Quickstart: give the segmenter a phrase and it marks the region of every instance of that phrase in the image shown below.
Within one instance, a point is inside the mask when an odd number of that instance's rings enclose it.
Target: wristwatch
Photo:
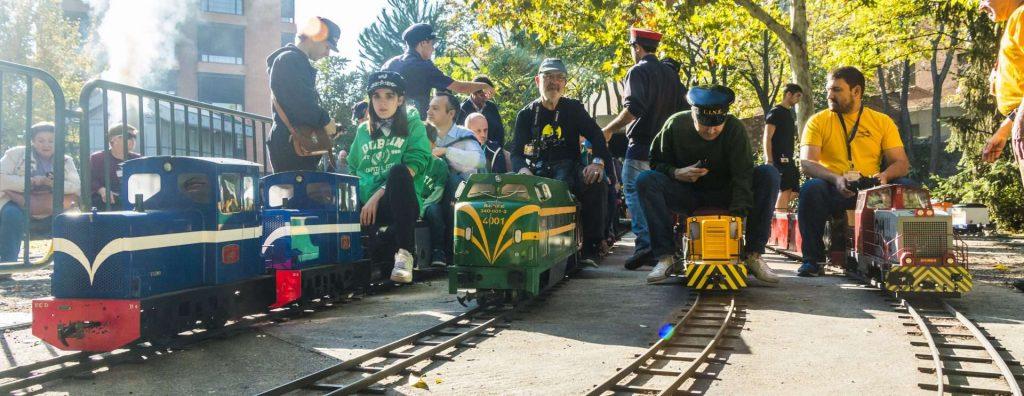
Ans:
[[[595,164],[603,165],[604,164],[603,159],[602,159],[598,157],[593,159],[592,163]]]

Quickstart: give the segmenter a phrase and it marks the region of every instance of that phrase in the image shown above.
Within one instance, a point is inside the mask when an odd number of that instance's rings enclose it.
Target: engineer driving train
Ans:
[[[584,261],[597,262],[600,244],[603,240],[607,213],[607,184],[604,176],[610,173],[611,158],[600,128],[579,100],[563,97],[567,83],[567,70],[561,59],[549,58],[543,60],[535,80],[541,97],[525,106],[518,114],[516,118],[511,156],[513,168],[521,172],[565,181],[581,203],[580,224],[584,245],[582,251]],[[581,161],[579,140],[581,136],[593,143],[594,160],[584,167]]]
[[[746,129],[740,120],[727,113],[736,96],[732,90],[723,85],[691,87],[686,97],[693,110],[680,112],[670,117],[653,141],[650,152],[651,170],[645,171],[638,176],[637,187],[643,210],[647,218],[654,257],[659,261],[646,278],[649,283],[661,282],[674,272],[674,253],[672,211],[688,216],[698,208],[722,205],[734,216],[745,217],[746,238],[745,263],[758,280],[777,284],[778,278],[762,258],[768,238],[775,200],[778,193],[780,178],[778,171],[771,165],[754,166],[751,147]]]
[[[913,181],[904,177],[909,172],[909,162],[896,125],[889,116],[861,105],[865,84],[864,74],[855,67],[844,66],[834,70],[828,75],[827,92],[829,109],[818,112],[808,120],[801,138],[801,171],[809,178],[800,189],[798,207],[799,229],[802,240],[803,263],[797,272],[799,276],[814,276],[821,273],[826,252],[823,239],[826,220],[836,211],[853,208],[856,202],[856,194],[849,189],[849,184],[865,177],[875,178],[881,184],[897,184],[914,185]],[[879,168],[883,155],[888,166],[884,171]]]

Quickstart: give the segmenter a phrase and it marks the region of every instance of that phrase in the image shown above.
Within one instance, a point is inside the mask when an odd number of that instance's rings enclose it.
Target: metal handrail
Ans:
[[[219,132],[229,134],[234,139],[229,152],[221,136],[221,154],[225,157],[244,159],[258,162],[262,150],[263,172],[268,170],[269,155],[265,144],[267,125],[273,122],[270,117],[227,108],[128,85],[95,78],[84,85],[79,99],[81,115],[80,122],[80,134],[82,142],[79,155],[85,160],[91,156],[89,145],[91,133],[90,112],[94,111],[92,101],[96,92],[100,91],[104,135],[110,124],[109,93],[113,92],[120,95],[120,124],[127,125],[129,116],[128,103],[128,96],[135,96],[138,117],[139,153],[145,156],[145,117],[147,108],[143,99],[150,99],[156,120],[154,125],[157,155],[162,155],[163,143],[161,137],[161,104],[166,103],[170,109],[169,120],[171,129],[170,148],[172,155],[178,150],[176,113],[179,109],[183,111],[184,147],[187,156],[192,154],[190,135],[193,131],[199,133],[198,152],[203,153],[203,139],[202,132],[208,130],[212,136],[210,151],[215,152],[217,144],[215,137],[217,131],[214,116],[218,115],[220,119]],[[92,207],[90,167],[84,165],[80,171],[83,185],[83,196],[83,207]],[[104,177],[107,202],[111,201],[109,171]],[[245,140],[248,127],[252,132],[252,146],[247,146]],[[122,131],[123,151],[127,154],[126,132]],[[241,124],[242,150],[238,151],[239,124]],[[110,147],[104,142],[103,151],[108,152]],[[195,124],[190,123],[192,113],[195,118]],[[103,169],[109,169],[110,163],[106,162]],[[109,157],[105,156],[104,161],[109,161]]]
[[[34,81],[40,81],[50,90],[54,103],[55,148],[54,157],[61,165],[54,167],[54,175],[52,217],[63,212],[64,181],[65,177],[63,161],[65,155],[66,133],[66,99],[64,93],[55,77],[42,69],[5,61],[0,61],[0,103],[3,103],[3,76],[8,73],[24,77],[25,81],[25,129],[24,144],[27,156],[32,156],[30,129],[33,124],[33,108]],[[1,266],[4,273],[34,268],[41,264],[46,264],[48,260],[38,263],[32,263],[29,256],[30,252],[28,243],[31,239],[31,199],[26,199],[24,210],[26,214],[25,227],[25,237],[23,241],[23,261],[21,265],[5,263]],[[24,191],[31,191],[31,173],[27,167],[24,179]],[[2,128],[2,108],[0,108],[0,132]]]

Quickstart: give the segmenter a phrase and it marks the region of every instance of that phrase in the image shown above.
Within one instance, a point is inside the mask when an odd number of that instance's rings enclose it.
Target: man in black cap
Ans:
[[[459,124],[464,124],[468,116],[473,113],[481,113],[486,117],[488,124],[488,141],[497,143],[497,145],[503,145],[505,142],[505,130],[499,110],[498,106],[490,100],[486,92],[479,90],[472,93],[469,98],[462,103],[460,109],[461,110],[456,121]],[[493,82],[486,76],[478,76],[473,79],[473,82],[483,83],[494,88]]]
[[[729,88],[717,85],[709,87],[693,87],[686,96],[693,109],[672,115],[651,145],[651,170],[643,172],[637,180],[637,188],[650,229],[652,251],[658,262],[647,278],[649,283],[661,281],[674,272],[672,211],[688,216],[697,208],[724,205],[732,216],[745,217],[746,239],[746,265],[759,280],[777,284],[778,278],[760,257],[768,239],[775,198],[778,192],[779,175],[776,169],[768,164],[754,167],[751,147],[746,130],[741,121],[727,112],[734,99],[734,93]]]
[[[549,58],[543,60],[535,80],[541,97],[525,106],[518,114],[516,119],[511,154],[513,168],[524,174],[533,174],[566,182],[581,204],[580,225],[584,243],[583,252],[584,261],[595,263],[598,257],[600,244],[604,240],[607,211],[607,191],[606,174],[611,174],[611,157],[599,127],[580,101],[564,97],[567,80],[567,70],[561,59]],[[595,159],[588,166],[582,166],[580,138],[585,138],[591,142]]]
[[[634,255],[625,262],[625,268],[634,269],[653,262],[646,218],[639,201],[635,184],[639,173],[650,169],[649,154],[651,142],[666,120],[678,111],[681,95],[678,74],[654,55],[662,35],[651,30],[630,28],[630,39],[635,65],[628,71],[624,84],[624,96],[623,111],[603,129],[605,139],[609,141],[612,135],[628,124],[627,135],[629,142],[622,168],[622,185],[626,204],[632,216],[632,230],[636,237]]]
[[[489,97],[493,97],[495,91],[491,86],[480,82],[456,81],[439,70],[431,59],[434,51],[434,44],[437,37],[432,26],[425,23],[418,23],[409,27],[403,32],[402,37],[407,46],[406,53],[392,58],[383,65],[382,70],[397,72],[402,75],[406,82],[406,97],[418,110],[421,120],[426,120],[426,112],[429,105],[431,88],[441,90],[447,90],[465,94],[471,94],[477,91],[482,91]]]
[[[335,122],[321,106],[319,97],[315,87],[316,71],[312,63],[329,55],[330,51],[337,51],[337,42],[340,36],[340,28],[333,22],[323,17],[315,17],[309,21],[299,34],[297,44],[289,44],[273,52],[267,59],[268,70],[273,102],[274,122],[268,146],[271,163],[276,172],[300,170],[315,170],[320,160],[320,156],[298,156],[290,140],[291,135],[290,128],[323,128],[330,137],[336,135]]]

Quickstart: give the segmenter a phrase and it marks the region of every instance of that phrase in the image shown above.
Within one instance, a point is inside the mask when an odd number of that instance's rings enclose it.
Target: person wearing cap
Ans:
[[[882,184],[897,184],[914,185],[914,181],[904,178],[908,173],[910,165],[896,125],[888,115],[866,107],[862,102],[865,86],[865,76],[855,67],[845,66],[830,71],[827,81],[828,108],[813,115],[806,124],[801,139],[801,170],[809,178],[800,188],[797,212],[803,261],[797,272],[799,276],[815,276],[821,274],[826,256],[824,241],[825,223],[834,213],[854,208],[857,194],[848,189],[848,183],[864,177],[874,177]],[[883,171],[881,165],[883,157],[888,165]]]
[[[348,172],[347,160],[348,154],[348,147],[350,147],[354,134],[347,133],[343,130],[338,140],[338,147],[342,147],[338,152],[337,165],[336,172],[344,174]],[[353,106],[351,110],[352,114],[351,119],[352,123],[357,127],[363,123],[368,119],[368,103],[365,101],[360,101]]]
[[[469,98],[461,104],[461,110],[456,122],[460,124],[465,124],[467,117],[473,113],[479,113],[485,116],[488,123],[488,141],[492,141],[500,145],[504,145],[505,141],[505,130],[498,106],[488,98],[487,94],[483,90],[479,90],[472,93]],[[493,88],[495,84],[486,76],[478,76],[473,79],[474,82],[484,83]]]
[[[605,139],[610,141],[611,135],[629,124],[626,133],[629,141],[622,170],[622,182],[626,205],[632,215],[632,230],[636,237],[634,255],[625,261],[626,269],[635,269],[654,262],[645,214],[642,209],[636,189],[636,179],[640,173],[650,169],[649,154],[651,141],[670,116],[678,111],[681,95],[678,73],[658,59],[654,54],[662,37],[661,33],[645,29],[630,28],[630,43],[635,64],[628,72],[624,82],[624,93],[623,110],[617,117],[603,128]]]
[[[405,82],[401,75],[394,72],[380,71],[369,75],[366,85],[366,91],[369,97],[368,121],[359,125],[347,159],[350,172],[359,177],[360,221],[371,236],[380,234],[373,249],[373,257],[387,257],[393,254],[395,264],[391,274],[391,280],[400,283],[412,283],[414,260],[414,241],[415,223],[423,213],[423,196],[424,176],[431,161],[430,143],[427,137],[425,127],[416,110],[405,106]],[[385,225],[388,229],[382,233],[378,232]]]
[[[484,169],[484,173],[505,173],[512,172],[511,154],[498,142],[489,138],[489,122],[487,117],[481,113],[471,113],[466,118],[464,127],[471,130],[484,150],[485,154],[486,162]]]
[[[768,239],[775,197],[778,193],[779,175],[775,168],[768,165],[754,166],[751,146],[746,129],[741,121],[728,112],[735,98],[733,91],[723,85],[692,87],[686,96],[693,110],[678,113],[669,118],[651,145],[651,170],[641,173],[637,181],[637,187],[650,229],[652,251],[658,262],[646,278],[649,283],[659,282],[678,270],[674,265],[675,245],[673,239],[672,212],[681,213],[685,218],[701,207],[724,207],[731,215],[745,218],[745,263],[756,278],[769,283],[778,283],[778,278],[761,258]]]
[[[268,149],[271,163],[275,172],[302,170],[315,170],[321,158],[317,156],[300,156],[296,154],[291,141],[291,128],[311,128],[324,129],[330,137],[336,135],[335,122],[321,105],[319,96],[315,85],[317,72],[312,63],[329,55],[331,51],[337,52],[337,42],[340,36],[340,28],[333,22],[323,17],[316,17],[311,19],[299,33],[297,44],[288,44],[270,54],[267,59],[273,105],[274,120],[271,136],[268,142]]]
[[[792,110],[793,106],[799,102],[803,94],[802,88],[798,84],[788,83],[784,88],[782,102],[770,110],[765,116],[765,123],[762,144],[764,151],[765,163],[775,166],[781,175],[780,192],[775,208],[779,211],[788,212],[791,203],[796,197],[799,188],[800,178],[794,155],[794,143],[796,135],[796,121]]]
[[[691,108],[689,104],[686,100],[688,89],[682,81],[679,74],[681,71],[681,64],[676,59],[669,57],[661,59],[661,62],[670,67],[675,73],[676,80],[678,81],[678,88],[680,93],[677,108],[677,112],[688,110]]]
[[[605,176],[611,174],[611,158],[600,128],[579,100],[564,97],[568,72],[561,59],[549,58],[541,62],[538,74],[534,79],[541,96],[519,111],[515,122],[511,157],[513,168],[524,174],[533,174],[566,182],[581,204],[580,225],[584,244],[582,253],[584,261],[596,264],[601,243],[604,239],[608,184]],[[585,138],[591,142],[595,158],[586,166],[582,165],[580,138]]]
[[[419,111],[421,119],[425,120],[431,96],[430,89],[445,90],[468,95],[481,90],[488,99],[495,94],[493,87],[482,82],[462,81],[456,81],[439,70],[431,59],[434,51],[434,45],[437,37],[432,26],[425,23],[417,23],[406,29],[402,34],[402,38],[406,45],[406,52],[390,59],[383,65],[382,70],[392,71],[401,74],[407,83],[407,96],[412,105]]]
[[[128,160],[142,157],[137,153],[132,152],[136,143],[137,132],[135,127],[127,124],[117,124],[109,128],[106,134],[108,149],[98,151],[91,154],[89,159],[90,173],[90,192],[93,206],[101,210],[115,210],[121,208],[123,204],[119,196],[121,189],[122,163]],[[108,188],[106,182],[108,177],[110,183]]]

